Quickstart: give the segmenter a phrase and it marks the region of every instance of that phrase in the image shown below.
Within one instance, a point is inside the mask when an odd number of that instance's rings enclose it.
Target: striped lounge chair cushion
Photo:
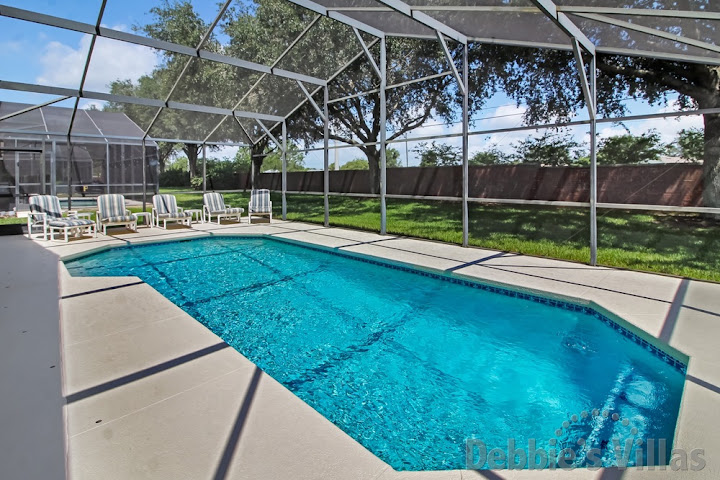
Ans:
[[[251,192],[250,203],[250,211],[254,213],[270,213],[271,208],[270,205],[270,191],[267,189],[260,189],[258,190],[254,190]]]
[[[203,195],[204,204],[208,209],[212,213],[221,213],[226,211],[225,203],[223,198],[221,194],[212,192],[214,193],[207,193]]]
[[[37,195],[29,198],[29,203],[30,211],[34,213],[45,213],[48,219],[58,219],[62,218],[62,211],[58,197],[50,195]]]
[[[188,212],[174,211],[175,212],[161,213],[158,214],[158,218],[187,218],[192,216],[192,214]]]
[[[49,222],[49,225],[55,227],[78,227],[85,226],[94,225],[94,221],[87,219],[64,219],[60,220],[54,220]]]
[[[101,221],[122,221],[120,220],[113,220],[113,218],[120,217],[126,217],[125,201],[123,195],[117,194],[108,194],[104,195],[100,195],[97,199],[99,215]],[[134,217],[129,217],[129,221],[133,221]]]
[[[117,216],[113,216],[105,218],[102,219],[102,221],[109,223],[133,222],[136,221],[136,217],[133,215],[119,215]]]
[[[227,208],[222,211],[223,212],[230,214],[239,214],[244,212],[244,209],[242,208]],[[214,213],[218,213],[216,212],[211,212]]]
[[[138,219],[133,215],[114,215],[116,216],[112,217],[103,218],[103,222],[111,223],[115,223],[128,222],[128,223],[133,222]]]
[[[153,205],[157,212],[159,216],[168,215],[178,216],[182,216],[178,208],[176,199],[174,195],[166,194],[161,194],[153,196]]]

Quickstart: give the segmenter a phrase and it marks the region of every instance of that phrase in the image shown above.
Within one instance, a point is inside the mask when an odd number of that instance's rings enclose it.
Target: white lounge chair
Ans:
[[[69,231],[80,232],[84,230],[89,234],[96,236],[96,229],[95,222],[89,219],[77,218],[78,211],[66,211],[67,217],[64,217],[58,197],[51,195],[36,195],[29,198],[30,211],[28,215],[28,238],[31,238],[33,227],[43,226],[43,239],[47,240],[49,235],[51,240],[55,240],[55,233],[64,233],[64,238],[65,242],[69,242]]]
[[[257,190],[252,190],[251,193],[248,210],[248,223],[252,223],[252,215],[261,216],[268,216],[270,221],[272,222],[272,202],[270,199],[270,190],[266,189],[259,189]]]
[[[101,225],[105,235],[108,226],[126,226],[132,230],[137,230],[137,217],[128,210],[125,206],[125,200],[123,195],[117,194],[107,194],[98,196],[97,200],[98,210],[96,217],[97,225],[98,229]]]
[[[229,205],[225,204],[222,194],[213,192],[204,194],[203,199],[203,215],[211,224],[213,215],[217,217],[218,224],[220,224],[221,218],[236,217],[239,223],[244,209],[242,208],[234,208]]]
[[[163,223],[163,228],[167,228],[167,221],[175,221],[190,226],[191,224],[192,214],[184,211],[183,207],[178,207],[176,199],[174,195],[166,194],[153,195],[153,205],[152,212],[153,223],[159,228],[161,219]]]

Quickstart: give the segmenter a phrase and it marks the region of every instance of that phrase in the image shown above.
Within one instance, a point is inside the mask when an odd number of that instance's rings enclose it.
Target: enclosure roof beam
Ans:
[[[379,68],[368,47],[357,28],[352,28],[366,56],[368,61],[372,67],[379,78],[383,76],[382,75]]]
[[[86,81],[89,68],[96,42],[99,30],[107,3],[107,0],[102,0],[97,20],[95,26],[95,31],[91,36],[91,40],[86,58],[84,67],[80,82],[79,91],[82,92]],[[80,98],[78,96],[75,100],[68,128],[67,135],[70,136],[77,113]]]
[[[435,31],[439,31],[448,37],[462,44],[467,44],[468,40],[467,36],[444,23],[420,11],[400,0],[376,0],[379,2],[413,19],[419,23]]]
[[[530,0],[534,4],[562,30],[570,37],[576,39],[579,44],[591,55],[595,55],[595,45],[574,23],[568,16],[561,12],[558,12],[557,7],[552,0]]]
[[[628,30],[639,32],[669,40],[718,53],[720,53],[720,46],[694,39],[666,32],[652,28],[623,21],[602,15],[581,13],[575,14],[580,17],[599,22],[616,26]]]
[[[336,20],[347,25],[370,34],[376,37],[381,38],[385,36],[384,32],[363,22],[354,19],[332,9],[329,9],[311,0],[287,0],[290,2],[322,15]]]
[[[325,114],[319,106],[312,97],[306,88],[302,83],[303,82],[298,81],[297,83],[302,91],[305,95],[308,101],[314,108],[318,113],[323,121],[326,121]]]
[[[576,39],[572,39],[573,46],[573,50],[584,99],[586,104],[590,120],[596,120],[596,107],[593,93],[592,93],[586,72],[581,50],[580,46]],[[595,65],[594,60],[590,65]]]
[[[31,106],[21,110],[6,115],[0,118],[0,123],[4,120],[30,112],[40,108],[54,104],[72,98],[72,96],[62,96],[52,100],[36,105]]]
[[[328,84],[340,75],[340,74],[348,68],[355,62],[364,56],[364,51],[357,54],[347,62],[339,69],[328,79]],[[292,115],[300,109],[307,101],[306,99],[298,103],[296,107],[286,115],[283,121],[285,121]],[[374,39],[368,44],[368,48],[374,46],[380,39]],[[314,95],[320,91],[322,87],[317,87],[310,95]],[[272,128],[276,128],[281,122],[277,122]],[[264,135],[259,138],[262,139]]]
[[[257,123],[266,134],[275,144],[278,148],[281,148],[282,143],[277,140],[277,139],[265,125],[260,121],[256,119]]]
[[[463,79],[457,70],[452,55],[449,50],[443,34],[439,31],[436,31],[438,40],[442,47],[443,51],[450,66],[452,72],[454,76],[457,81],[461,94],[465,95],[467,90],[465,83]]]
[[[222,17],[229,6],[232,0],[227,0],[221,7],[212,24],[208,28],[198,43],[196,48],[196,52],[200,51],[210,37],[214,29]],[[194,59],[190,56],[187,60],[182,70],[178,76],[167,94],[165,102],[167,105],[173,94],[188,70]],[[150,123],[144,131],[144,138],[146,138],[154,126],[165,107],[160,107],[153,118]]]
[[[323,86],[327,83],[322,79],[282,69],[276,69],[260,64],[221,54],[152,38],[146,37],[101,26],[96,30],[95,25],[85,23],[2,5],[0,5],[0,16],[36,23],[92,35],[96,34],[101,37],[107,38],[165,51],[209,60],[250,70],[291,79],[299,79],[305,82]]]
[[[270,68],[275,68],[289,53],[307,34],[322,17],[322,15],[316,15],[310,23],[305,28],[285,49],[272,64]],[[253,90],[259,86],[267,75],[267,73],[263,73],[240,99],[232,109],[237,110]],[[225,117],[213,128],[207,136],[204,141],[207,141],[222,125],[226,121],[228,117]],[[245,128],[240,123],[237,118],[233,118],[244,132],[250,142],[252,143],[252,139]]]
[[[583,13],[622,15],[658,17],[684,18],[696,20],[698,19],[709,20],[720,20],[720,12],[713,12],[698,10],[694,11],[667,9],[668,10],[652,9],[624,8],[610,7],[582,6],[571,6],[557,6],[557,11],[576,14]]]
[[[284,121],[284,117],[273,115],[192,104],[171,101],[165,102],[161,100],[88,91],[81,92],[73,89],[6,81],[0,80],[0,89],[57,95],[72,98],[80,98],[145,106],[195,112],[209,114],[217,114],[276,122]]]

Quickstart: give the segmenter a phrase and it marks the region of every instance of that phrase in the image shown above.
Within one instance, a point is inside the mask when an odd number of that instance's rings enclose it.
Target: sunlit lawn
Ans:
[[[706,219],[699,215],[682,215],[611,210],[600,210],[598,220],[598,263],[604,265],[670,274],[720,282],[720,222]],[[589,214],[587,209],[470,204],[470,245],[492,249],[583,262],[589,261]],[[453,202],[425,202],[389,199],[387,213],[388,233],[460,244],[462,238],[461,204]],[[330,197],[330,223],[334,226],[376,231],[380,229],[379,200],[353,197]],[[288,219],[322,224],[324,217],[322,195],[288,195]],[[202,193],[177,193],[178,205],[186,208],[202,208]],[[248,208],[249,192],[224,194],[226,202],[234,206]],[[279,194],[272,194],[274,217],[281,218],[281,202]],[[25,219],[0,219],[0,224],[25,223]],[[141,211],[137,206],[132,211]]]
[[[706,219],[701,216],[610,210],[600,210],[598,220],[598,263],[603,265],[649,271],[715,281],[720,281],[720,222]],[[582,262],[589,261],[589,213],[588,209],[470,204],[470,244],[479,247]],[[461,244],[462,226],[460,203],[451,202],[415,201],[388,199],[387,226],[389,233]],[[376,231],[380,229],[379,200],[353,197],[330,197],[330,223],[334,226]],[[324,218],[322,197],[313,195],[288,195],[288,219],[322,224]],[[186,208],[202,208],[202,194],[176,194],[179,204]],[[246,208],[250,193],[227,193],[224,200],[232,205]],[[272,194],[274,215],[280,219],[280,195]]]

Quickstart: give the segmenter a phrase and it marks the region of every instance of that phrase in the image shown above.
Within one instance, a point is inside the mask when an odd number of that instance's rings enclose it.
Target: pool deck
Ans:
[[[4,275],[0,283],[0,478],[141,479],[376,479],[380,480],[483,479],[611,479],[720,478],[720,284],[586,265],[365,232],[293,222],[246,224],[194,224],[192,229],[148,229],[63,242],[30,241],[22,237],[2,237],[0,263]],[[683,471],[626,469],[576,470],[396,472],[164,297],[135,277],[71,278],[60,260],[103,247],[205,236],[214,234],[269,235],[462,275],[484,281],[591,301],[628,322],[628,327],[690,356],[675,442],[675,449],[704,449],[705,468],[699,471]]]

